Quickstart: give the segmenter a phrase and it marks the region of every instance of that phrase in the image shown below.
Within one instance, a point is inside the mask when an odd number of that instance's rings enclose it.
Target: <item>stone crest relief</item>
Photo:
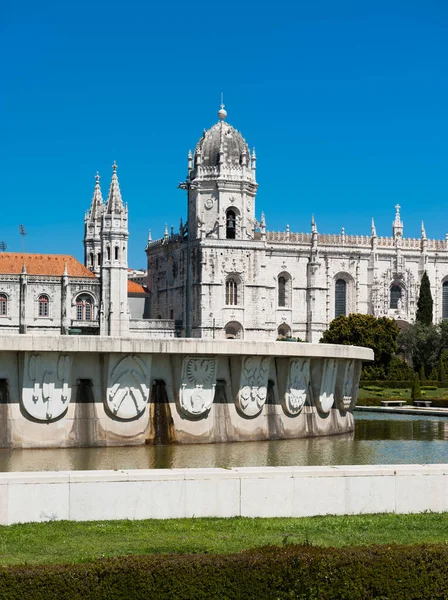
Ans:
[[[288,413],[294,416],[300,413],[309,395],[310,375],[310,359],[300,359],[296,360],[292,359],[290,363],[286,390],[285,395],[285,406]]]
[[[180,406],[188,414],[196,416],[203,414],[210,410],[214,398],[216,383],[216,375],[217,367],[215,358],[199,357],[186,357],[183,362],[182,377],[179,393]]]
[[[342,393],[342,397],[340,401],[340,409],[344,411],[348,411],[351,407],[353,396],[353,388],[354,370],[355,364],[354,360],[350,360],[346,362],[343,385]]]
[[[323,412],[328,413],[334,404],[335,387],[337,372],[337,360],[332,358],[324,361],[319,397],[316,401],[319,409]]]
[[[127,420],[133,419],[141,415],[144,411],[149,400],[152,357],[141,353],[140,355],[132,355],[120,356],[116,358],[112,354],[109,363],[108,378],[106,402],[109,409],[113,415],[120,419]]]
[[[48,421],[56,419],[65,413],[71,398],[71,390],[70,381],[72,361],[72,356],[54,353],[31,353],[25,352],[25,359],[24,378],[22,396],[23,407],[30,416],[39,421]]]
[[[252,417],[259,414],[267,399],[267,390],[270,361],[269,357],[244,357],[240,383],[240,390],[238,396],[239,409],[247,416]]]

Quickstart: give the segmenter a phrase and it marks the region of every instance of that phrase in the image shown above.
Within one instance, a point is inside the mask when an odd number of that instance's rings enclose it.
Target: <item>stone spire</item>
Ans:
[[[421,228],[421,236],[422,240],[425,239],[427,239],[425,228],[423,220],[422,219]]]
[[[377,236],[376,227],[374,222],[374,218],[372,216],[371,229],[371,236],[372,238],[376,238]]]
[[[312,215],[311,226],[311,242],[312,242],[311,246],[312,256],[313,256],[317,255],[318,237],[318,233],[314,215]]]
[[[421,229],[421,250],[425,255],[428,247],[428,241],[424,225],[424,223],[422,220]],[[426,255],[423,260],[422,269],[423,270],[425,270],[426,266],[427,258]]]
[[[97,172],[95,177],[96,181],[90,209],[89,216],[90,220],[94,220],[102,216],[104,206],[103,199],[101,191],[100,182],[100,176],[98,172]]]
[[[251,157],[251,167],[252,171],[256,172],[256,154],[255,147],[253,147]]]
[[[119,185],[117,174],[117,166],[115,160],[112,167],[113,171],[106,207],[106,211],[108,214],[115,213],[121,213],[124,208]]]
[[[401,238],[403,237],[403,224],[401,220],[400,213],[400,208],[401,208],[399,204],[395,205],[396,212],[395,219],[392,224],[393,228],[393,235],[394,239]]]

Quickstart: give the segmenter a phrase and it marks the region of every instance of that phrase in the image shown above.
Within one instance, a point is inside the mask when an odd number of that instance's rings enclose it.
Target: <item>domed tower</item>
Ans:
[[[255,198],[258,185],[256,181],[256,161],[255,150],[250,154],[249,148],[241,133],[226,122],[227,113],[222,103],[218,113],[219,121],[203,134],[197,145],[193,156],[190,151],[188,158],[188,176],[187,183],[189,191],[188,206],[188,221],[191,240],[205,238],[248,240],[254,239],[255,217]]]

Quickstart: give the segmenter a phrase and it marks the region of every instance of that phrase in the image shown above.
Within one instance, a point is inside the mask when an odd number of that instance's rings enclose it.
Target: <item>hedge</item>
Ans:
[[[412,380],[389,380],[360,380],[360,387],[366,389],[373,386],[382,388],[401,389],[407,389],[412,387]],[[444,388],[448,387],[447,381],[441,382],[430,380],[424,381],[424,386],[429,386],[439,388]]]
[[[126,599],[177,600],[233,600],[292,599],[327,600],[336,598],[344,600],[392,599],[396,600],[425,599],[439,600],[447,597],[448,585],[448,546],[443,543],[411,546],[391,545],[343,548],[325,548],[306,545],[289,545],[261,548],[230,555],[165,555],[133,556],[105,559],[85,564],[0,568],[0,598],[11,600],[122,600]]]

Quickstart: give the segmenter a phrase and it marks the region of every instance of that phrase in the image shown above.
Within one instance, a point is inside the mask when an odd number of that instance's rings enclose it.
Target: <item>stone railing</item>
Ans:
[[[183,241],[183,238],[179,235],[181,234],[175,233],[177,234],[171,234],[166,237],[161,238],[156,240],[149,241],[147,244],[147,249],[151,248],[155,248],[163,245],[169,243],[171,243]]]
[[[131,319],[130,324],[130,334],[135,335],[145,335],[146,338],[152,339],[163,338],[163,339],[175,337],[175,325],[174,320],[162,319]]]
[[[342,233],[338,234],[317,234],[318,246],[340,246],[372,247],[372,237],[365,235],[348,235]],[[266,236],[266,242],[275,242],[289,244],[311,244],[312,240],[312,233],[295,233],[284,231],[267,231]],[[400,241],[400,247],[404,249],[413,249],[420,250],[422,247],[422,238],[402,238]],[[448,240],[426,239],[428,250],[439,251],[444,251],[448,250]],[[395,248],[397,241],[392,237],[377,237],[377,247],[384,248]]]

